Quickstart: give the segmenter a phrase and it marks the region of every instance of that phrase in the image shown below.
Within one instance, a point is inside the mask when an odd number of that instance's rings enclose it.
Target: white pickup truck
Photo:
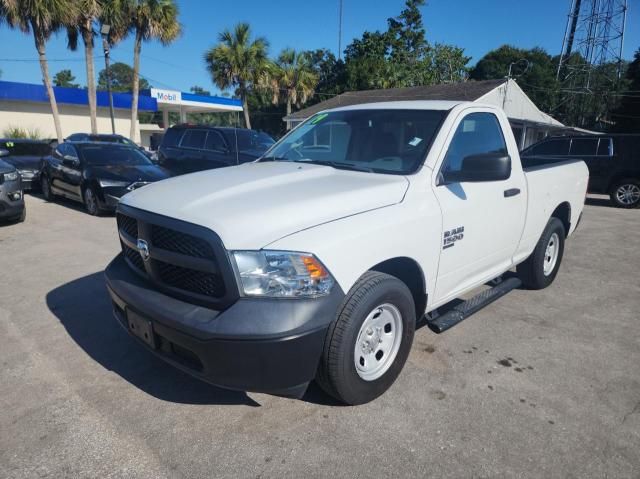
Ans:
[[[166,361],[206,381],[228,388],[300,397],[314,378],[328,393],[348,404],[361,404],[376,398],[390,387],[402,369],[411,348],[416,322],[423,317],[435,332],[444,331],[515,287],[544,288],[554,280],[562,259],[565,240],[576,229],[582,212],[589,174],[582,160],[523,168],[507,117],[496,107],[467,102],[413,101],[351,106],[318,113],[292,131],[254,163],[171,178],[124,195],[118,207],[117,221],[122,250],[104,272],[116,317],[127,330]],[[515,268],[518,273],[453,308],[446,304]]]

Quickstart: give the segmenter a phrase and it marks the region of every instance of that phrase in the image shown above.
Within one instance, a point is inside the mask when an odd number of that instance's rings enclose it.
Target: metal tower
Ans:
[[[605,95],[617,88],[624,64],[622,56],[627,8],[627,0],[571,0],[569,13],[557,71],[557,78],[561,83],[563,91],[582,97],[578,99],[579,108],[584,114],[585,104],[593,103],[595,95]],[[606,115],[607,105],[605,101],[598,116]],[[584,115],[579,115],[580,123],[585,123]]]

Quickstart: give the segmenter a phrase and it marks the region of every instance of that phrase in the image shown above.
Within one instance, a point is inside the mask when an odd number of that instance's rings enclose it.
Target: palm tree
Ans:
[[[178,19],[179,10],[174,0],[129,0],[128,10],[131,19],[130,28],[135,35],[134,48],[133,83],[130,138],[135,139],[138,110],[140,55],[142,42],[154,39],[160,40],[163,45],[168,45],[180,35],[182,29]]]
[[[48,65],[46,57],[46,43],[53,33],[63,28],[73,25],[77,18],[78,6],[74,0],[0,0],[0,13],[11,28],[17,28],[24,32],[33,34],[36,48],[38,53],[43,82],[49,98],[53,116],[57,139],[62,142],[63,138],[57,104],[51,80],[49,74]]]
[[[261,83],[268,70],[268,42],[263,36],[251,40],[251,29],[247,23],[240,23],[235,26],[233,32],[228,29],[219,34],[219,44],[206,51],[204,56],[205,62],[215,84],[222,90],[234,87],[242,102],[246,128],[251,128],[247,96],[249,91],[253,86]]]
[[[95,72],[93,55],[94,43],[94,21],[98,18],[101,13],[101,4],[100,0],[76,0],[80,9],[74,25],[67,28],[68,42],[69,48],[74,51],[77,49],[78,41],[78,37],[82,37],[84,45],[87,80],[87,89],[91,128],[91,132],[97,134],[97,112],[96,89]]]
[[[287,117],[292,113],[292,106],[295,104],[298,109],[309,99],[318,83],[318,77],[311,65],[309,54],[306,52],[296,52],[294,49],[288,48],[281,52],[273,66],[271,75],[273,92],[273,100],[276,104],[284,93],[285,98]]]

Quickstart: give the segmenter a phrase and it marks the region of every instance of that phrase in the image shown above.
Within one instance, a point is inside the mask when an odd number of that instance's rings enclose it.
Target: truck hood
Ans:
[[[280,238],[320,224],[401,202],[409,185],[408,180],[403,176],[340,170],[325,166],[286,162],[259,162],[189,174],[162,181],[132,192],[123,197],[122,204],[207,227],[219,235],[228,249],[259,249]]]

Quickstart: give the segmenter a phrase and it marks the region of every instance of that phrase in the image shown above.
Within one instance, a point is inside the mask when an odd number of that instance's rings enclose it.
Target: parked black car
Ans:
[[[588,136],[584,135],[574,136],[550,137],[530,146],[521,153],[524,166],[534,166],[537,161],[548,163],[549,159],[556,159],[560,161],[571,159],[577,159],[584,160],[588,167],[590,173],[588,192],[592,193],[609,194],[612,203],[616,206],[624,208],[632,208],[640,206],[640,135],[630,134]]]
[[[97,215],[104,211],[114,210],[121,196],[133,190],[153,182],[161,180],[170,176],[166,170],[154,164],[136,147],[113,143],[87,142],[64,142],[58,146],[42,165],[41,176],[41,186],[44,197],[51,202],[57,195],[83,202],[89,214]]]
[[[157,161],[157,156],[155,152],[150,151],[138,145],[133,141],[123,135],[115,134],[102,134],[80,133],[75,133],[68,136],[64,141],[71,142],[96,142],[115,143],[122,144],[138,148],[142,152],[153,161]]]
[[[12,165],[3,161],[2,158],[7,157],[9,152],[5,149],[0,149],[0,221],[24,221],[26,214],[20,175],[17,169]]]
[[[252,161],[260,157],[275,142],[270,136],[264,133],[252,130],[236,128],[184,125],[179,125],[171,128],[166,132],[158,151],[158,162],[175,174],[181,174],[239,164]]]
[[[17,168],[21,176],[23,190],[30,190],[39,187],[39,171],[42,160],[51,154],[52,147],[50,140],[38,140],[20,139],[4,138],[0,140],[0,149],[7,150],[8,154],[1,159]]]

